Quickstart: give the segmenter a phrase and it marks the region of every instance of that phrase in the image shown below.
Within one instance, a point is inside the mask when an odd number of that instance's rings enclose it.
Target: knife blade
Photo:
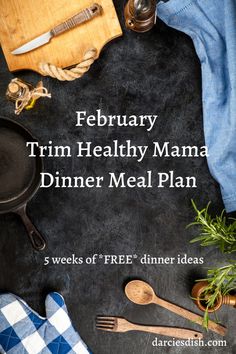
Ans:
[[[11,52],[11,54],[15,55],[19,55],[33,50],[50,42],[51,39],[83,23],[88,21],[97,16],[102,14],[102,6],[95,3],[91,6],[83,10],[64,22],[58,25],[49,31],[39,36],[19,47]]]

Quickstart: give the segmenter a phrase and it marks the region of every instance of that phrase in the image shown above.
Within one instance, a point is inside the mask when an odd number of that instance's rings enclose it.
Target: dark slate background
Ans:
[[[58,170],[67,175],[101,175],[110,171],[125,171],[130,175],[142,175],[146,170],[161,171],[175,170],[177,175],[196,175],[198,182],[198,189],[113,189],[41,189],[28,206],[28,212],[38,228],[47,238],[48,247],[45,252],[37,253],[32,250],[23,225],[17,216],[10,214],[0,216],[0,260],[0,290],[13,292],[25,299],[35,310],[44,315],[44,300],[47,293],[52,290],[60,291],[64,296],[75,327],[95,354],[150,354],[158,352],[165,353],[236,353],[234,309],[224,308],[219,314],[221,320],[229,329],[227,337],[228,348],[153,348],[151,344],[156,335],[137,333],[116,334],[96,331],[94,324],[95,315],[100,314],[123,316],[135,322],[177,326],[200,329],[187,321],[154,305],[141,307],[133,304],[126,299],[123,288],[127,280],[138,278],[148,281],[160,296],[196,312],[197,309],[190,298],[190,291],[195,279],[205,276],[207,268],[225,264],[225,258],[215,249],[203,249],[197,245],[190,245],[189,241],[198,231],[184,228],[195,218],[190,201],[193,197],[200,208],[212,200],[212,214],[222,211],[223,206],[218,185],[211,177],[205,159],[156,159],[146,158],[140,164],[131,159],[68,159],[48,158],[44,160],[45,170],[53,173]],[[52,100],[42,99],[35,109],[24,113],[19,117],[14,116],[13,105],[4,98],[8,82],[16,75],[9,73],[4,58],[1,53],[0,78],[0,114],[19,121],[32,131],[42,144],[47,144],[50,139],[57,145],[75,145],[77,141],[91,141],[106,145],[117,139],[122,142],[128,139],[137,144],[150,144],[154,141],[169,141],[174,145],[204,145],[202,121],[200,66],[191,40],[185,35],[167,27],[158,20],[156,27],[145,35],[129,32],[124,28],[124,36],[107,45],[100,58],[82,79],[69,83],[62,83],[49,78],[42,79],[52,95]],[[132,265],[92,266],[43,266],[45,256],[69,256],[74,253],[78,256],[88,256],[94,254],[149,254],[153,256],[175,256],[186,253],[190,256],[205,257],[205,265],[185,265],[173,266],[141,265],[136,261]],[[144,128],[123,128],[113,127],[93,128],[87,127],[75,128],[76,110],[85,110],[92,115],[99,107],[104,114],[159,114],[159,119],[155,127],[149,134]],[[40,75],[30,72],[21,73],[17,76],[36,84]],[[120,21],[124,27],[123,10],[124,2],[115,1]],[[207,333],[205,339],[223,339],[212,333]]]

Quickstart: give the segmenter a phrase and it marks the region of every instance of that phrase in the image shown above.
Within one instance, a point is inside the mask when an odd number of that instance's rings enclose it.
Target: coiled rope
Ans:
[[[79,63],[74,67],[70,69],[66,69],[58,68],[57,66],[47,63],[41,63],[39,66],[41,73],[45,76],[49,76],[53,78],[55,78],[61,81],[72,81],[81,77],[89,70],[91,65],[93,64],[97,57],[97,50],[94,48],[87,50],[81,62]]]

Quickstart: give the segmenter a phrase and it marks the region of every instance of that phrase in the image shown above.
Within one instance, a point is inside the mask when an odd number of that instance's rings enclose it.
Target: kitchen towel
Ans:
[[[40,353],[45,354],[87,354],[91,353],[78,334],[74,329],[71,323],[63,297],[59,294],[54,292],[48,295],[45,302],[46,308],[46,318],[41,317],[35,312],[21,299],[10,293],[0,295],[0,353],[15,354],[36,354]]]
[[[205,140],[209,150],[208,164],[211,173],[220,185],[223,199],[227,213],[236,210],[236,0],[170,0],[167,2],[161,1],[157,7],[157,15],[168,25],[176,29],[184,32],[192,38],[196,51],[201,63],[202,73],[202,77],[204,128]]]

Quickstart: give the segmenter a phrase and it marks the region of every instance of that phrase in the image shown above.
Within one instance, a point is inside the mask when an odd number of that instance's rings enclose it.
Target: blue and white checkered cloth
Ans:
[[[73,327],[63,298],[60,294],[53,292],[48,295],[46,299],[46,318],[41,317],[34,311],[21,299],[14,295],[9,293],[0,295],[0,353],[15,354],[85,354],[91,353],[87,347]]]

